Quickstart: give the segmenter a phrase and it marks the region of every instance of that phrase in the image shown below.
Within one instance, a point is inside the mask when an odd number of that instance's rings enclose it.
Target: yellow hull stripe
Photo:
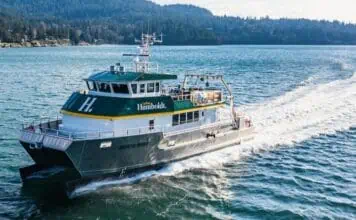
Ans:
[[[131,115],[123,116],[106,116],[96,115],[92,115],[81,113],[77,113],[64,110],[60,110],[62,114],[67,115],[79,117],[96,119],[109,120],[117,120],[132,119],[150,117],[157,116],[161,116],[178,114],[188,112],[192,112],[196,111],[201,110],[211,109],[221,107],[226,105],[224,104],[216,104],[218,105],[213,105],[209,106],[194,108],[187,110],[183,110],[171,112],[156,113],[142,114]]]

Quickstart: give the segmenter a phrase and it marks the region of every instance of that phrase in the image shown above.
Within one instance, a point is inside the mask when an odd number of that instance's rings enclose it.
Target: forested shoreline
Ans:
[[[51,43],[47,44],[42,42],[66,42],[65,44],[75,45],[88,43],[93,44],[133,44],[135,38],[140,36],[142,32],[164,33],[164,45],[209,45],[232,44],[268,44],[319,45],[356,45],[356,25],[337,21],[322,21],[303,19],[271,19],[267,17],[261,18],[246,18],[222,16],[215,16],[208,10],[190,5],[179,5],[161,6],[146,0],[134,0],[130,1],[118,0],[45,0],[38,1],[31,0],[0,0],[0,44],[9,43],[31,46],[40,44],[54,46],[63,44],[61,43]]]

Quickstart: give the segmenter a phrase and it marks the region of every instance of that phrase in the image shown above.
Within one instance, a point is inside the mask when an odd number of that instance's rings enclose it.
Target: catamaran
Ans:
[[[182,83],[177,86],[178,75],[158,73],[157,66],[150,62],[150,47],[156,43],[162,43],[162,37],[158,37],[154,34],[142,34],[138,54],[123,54],[134,57],[131,69],[119,63],[107,70],[96,73],[85,79],[87,89],[73,93],[61,108],[61,118],[32,123],[23,127],[21,131],[20,142],[36,164],[19,170],[24,184],[47,170],[57,170],[53,176],[64,178],[69,182],[84,179],[90,179],[103,176],[118,174],[123,176],[164,165],[228,147],[236,147],[242,143],[253,138],[254,128],[249,117],[235,110],[233,94],[229,85],[225,82],[223,75],[205,74],[186,74]]]

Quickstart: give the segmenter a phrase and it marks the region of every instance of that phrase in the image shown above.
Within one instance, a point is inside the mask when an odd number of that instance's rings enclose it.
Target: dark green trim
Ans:
[[[88,117],[92,116],[104,119],[108,117],[111,118],[131,116],[137,117],[155,114],[172,114],[176,112],[189,111],[193,111],[198,109],[215,108],[225,103],[220,103],[203,106],[194,106],[190,100],[178,101],[173,101],[172,97],[168,96],[137,98],[122,98],[116,97],[94,96],[75,92],[69,98],[62,108],[63,112],[77,116]],[[87,112],[85,108],[79,111],[86,102],[89,103],[95,98],[96,98],[95,102],[90,107]]]
[[[78,93],[80,92],[76,92],[72,94],[72,95],[64,105],[61,110],[77,113],[84,113],[90,115],[95,115],[115,117],[119,116],[136,115],[144,114],[157,113],[174,112],[174,104],[172,98],[168,96],[151,97],[143,98],[124,98],[114,97],[94,96]],[[88,99],[89,98],[88,104],[96,97],[96,101],[90,106],[90,110],[86,111],[85,109],[79,110]]]
[[[174,101],[174,111],[178,111],[188,109],[194,108],[194,107],[193,103],[189,100],[185,100],[183,101]]]
[[[177,79],[177,75],[164,74],[152,73],[148,73],[128,72],[121,73],[117,72],[105,71],[104,72],[100,72],[92,75],[87,80],[91,81],[112,82],[123,82],[144,81],[152,81],[171,80],[175,80]]]

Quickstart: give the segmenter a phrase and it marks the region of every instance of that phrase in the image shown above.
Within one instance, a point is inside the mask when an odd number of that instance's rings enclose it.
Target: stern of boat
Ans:
[[[61,179],[67,176],[71,178],[79,178],[80,176],[69,156],[67,155],[66,150],[74,143],[69,135],[59,133],[58,128],[59,124],[61,124],[61,120],[55,120],[25,127],[21,130],[20,143],[36,164],[26,167],[20,169],[20,174],[23,181],[24,182],[37,179],[49,179],[55,177],[51,179]]]

